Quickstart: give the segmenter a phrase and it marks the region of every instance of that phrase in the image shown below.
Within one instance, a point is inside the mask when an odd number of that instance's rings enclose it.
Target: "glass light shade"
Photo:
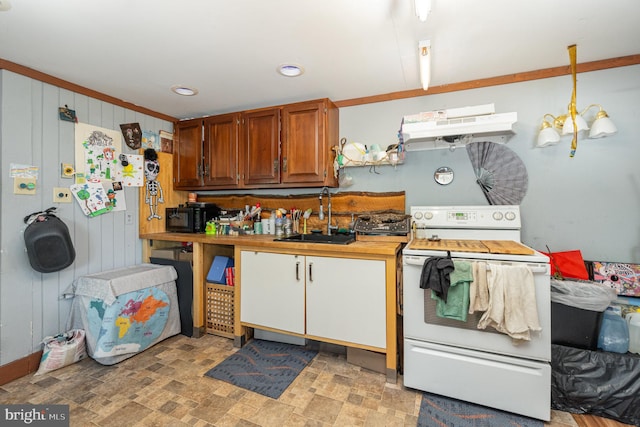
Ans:
[[[174,93],[184,96],[193,96],[198,94],[198,90],[194,88],[192,88],[185,86],[179,85],[175,85],[171,87],[171,89]]]
[[[574,133],[573,122],[571,118],[570,114],[568,114],[564,123],[562,130],[562,135],[565,135]],[[578,132],[589,129],[589,126],[581,115],[577,114],[576,117],[576,121]]]
[[[605,116],[597,118],[593,123],[590,130],[589,138],[599,138],[603,137],[617,133],[617,128],[610,118],[605,115]]]
[[[287,77],[295,77],[299,76],[304,73],[304,69],[302,66],[295,64],[282,64],[278,66],[277,71],[280,74]]]
[[[554,145],[560,141],[560,136],[556,130],[552,126],[543,127],[539,133],[537,140],[536,147],[544,147],[550,145]]]

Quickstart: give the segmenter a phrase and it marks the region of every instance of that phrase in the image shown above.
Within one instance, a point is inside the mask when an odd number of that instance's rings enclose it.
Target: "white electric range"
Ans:
[[[414,231],[412,239],[403,251],[403,276],[404,382],[405,386],[544,420],[550,420],[551,372],[551,326],[549,276],[549,259],[544,255],[520,243],[521,220],[519,206],[411,206],[411,213]],[[532,332],[530,340],[515,345],[511,337],[491,329],[478,329],[477,324],[482,312],[469,315],[466,321],[444,319],[435,315],[435,301],[431,307],[424,293],[432,291],[419,288],[423,264],[431,257],[447,257],[447,251],[438,248],[441,243],[454,243],[449,253],[452,260],[486,261],[488,272],[494,264],[527,266],[531,270],[535,287],[535,301],[541,332]],[[477,252],[473,243],[507,244],[517,248],[516,253],[499,253]]]

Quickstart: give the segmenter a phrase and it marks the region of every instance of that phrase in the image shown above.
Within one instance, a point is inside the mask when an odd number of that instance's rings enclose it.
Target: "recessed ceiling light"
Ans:
[[[279,74],[280,74],[287,77],[296,77],[304,73],[304,69],[300,66],[295,64],[283,64],[279,66],[278,66],[277,70]]]
[[[197,94],[199,90],[180,85],[176,85],[171,87],[171,89],[174,93],[185,96],[193,96]]]

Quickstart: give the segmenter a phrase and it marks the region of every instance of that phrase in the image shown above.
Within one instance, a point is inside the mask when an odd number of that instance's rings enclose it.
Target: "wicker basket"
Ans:
[[[206,332],[212,334],[230,338],[234,338],[234,287],[219,284],[207,283],[206,302],[206,314],[207,318],[206,325]]]

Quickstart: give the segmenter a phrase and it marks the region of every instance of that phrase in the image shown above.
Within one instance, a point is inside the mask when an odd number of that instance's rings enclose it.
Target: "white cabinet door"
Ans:
[[[304,334],[304,321],[305,269],[303,256],[247,251],[242,251],[241,255],[240,298],[241,304],[240,321],[296,333]]]
[[[386,348],[386,318],[385,265],[384,261],[307,256],[306,306],[307,310],[307,334],[310,335],[377,347]]]

